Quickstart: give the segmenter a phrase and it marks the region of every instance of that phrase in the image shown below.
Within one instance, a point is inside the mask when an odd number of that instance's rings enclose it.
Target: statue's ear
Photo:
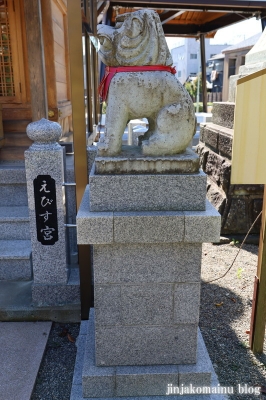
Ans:
[[[140,35],[140,34],[143,30],[143,20],[137,16],[134,16],[131,21],[130,31],[129,34],[127,32],[127,36],[134,38]]]
[[[157,12],[154,11],[152,12],[158,36],[159,51],[159,55],[158,64],[165,65],[172,65],[173,63],[172,57],[165,39],[165,37],[163,29],[160,18]]]

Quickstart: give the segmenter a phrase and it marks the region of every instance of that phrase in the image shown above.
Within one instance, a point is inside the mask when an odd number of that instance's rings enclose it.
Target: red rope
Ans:
[[[115,67],[111,67],[107,66],[105,69],[105,74],[99,86],[98,91],[102,101],[105,101],[107,97],[110,83],[114,75],[119,72],[133,72],[154,71],[164,71],[169,72],[176,75],[176,71],[175,67],[159,65],[155,65],[153,66],[131,66]]]

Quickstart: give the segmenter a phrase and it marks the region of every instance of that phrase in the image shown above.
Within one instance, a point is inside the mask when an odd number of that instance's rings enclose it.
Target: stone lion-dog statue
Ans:
[[[149,123],[149,129],[143,136],[139,137],[139,143],[142,147],[142,153],[147,156],[165,156],[184,152],[195,132],[195,118],[194,107],[190,96],[175,76],[175,69],[171,67],[172,63],[172,58],[167,45],[159,16],[154,10],[139,10],[135,12],[123,14],[116,17],[115,27],[99,24],[97,28],[97,35],[101,44],[99,54],[103,63],[107,65],[105,75],[100,86],[101,97],[107,101],[106,119],[104,136],[98,144],[98,155],[103,156],[117,156],[122,150],[122,137],[126,126],[129,120],[139,118],[147,118]]]

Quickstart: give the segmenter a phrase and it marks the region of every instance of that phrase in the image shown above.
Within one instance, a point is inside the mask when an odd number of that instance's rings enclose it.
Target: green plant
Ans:
[[[240,279],[242,278],[242,274],[244,270],[243,268],[239,267],[237,270],[237,278]]]

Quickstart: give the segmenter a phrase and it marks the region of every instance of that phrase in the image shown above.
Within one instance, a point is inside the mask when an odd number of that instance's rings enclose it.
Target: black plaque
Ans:
[[[35,203],[36,221],[37,237],[38,241],[45,245],[54,245],[58,240],[58,227],[57,212],[56,193],[55,180],[49,175],[38,175],[34,180],[34,191]]]

